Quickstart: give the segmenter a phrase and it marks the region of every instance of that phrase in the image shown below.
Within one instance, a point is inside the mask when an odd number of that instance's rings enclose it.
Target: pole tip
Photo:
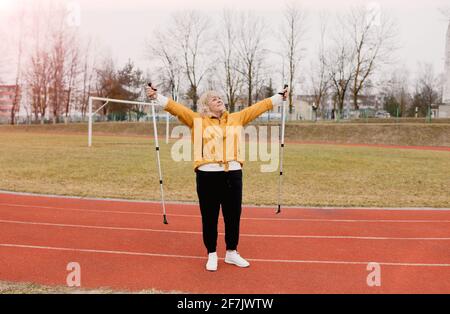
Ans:
[[[280,214],[281,212],[281,205],[278,205],[278,210],[277,208],[276,214]]]

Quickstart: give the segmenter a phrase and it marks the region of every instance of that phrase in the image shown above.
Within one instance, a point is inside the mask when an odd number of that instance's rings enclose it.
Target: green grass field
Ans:
[[[287,205],[320,206],[411,207],[450,207],[450,152],[434,151],[405,150],[385,148],[350,147],[326,145],[309,145],[289,144],[285,151],[285,169],[283,203]],[[131,136],[95,136],[93,148],[88,148],[86,135],[16,132],[9,128],[5,131],[0,131],[0,190],[89,197],[97,197],[151,200],[160,200],[159,181],[153,140],[145,137]],[[162,144],[161,151],[166,197],[173,201],[196,201],[195,176],[191,162],[173,162],[170,155],[171,145]],[[260,162],[247,162],[244,166],[244,204],[275,205],[277,201],[278,172],[260,173]]]
[[[359,123],[355,121],[338,123],[334,122],[319,122],[315,123],[306,121],[288,122],[286,126],[286,137],[288,141],[345,143],[355,143],[422,146],[445,146],[450,147],[450,124],[446,120],[430,123],[419,123],[415,120],[398,124],[394,123],[377,123],[380,119],[373,119],[376,121],[369,123]],[[0,132],[15,132],[41,134],[87,134],[88,127],[87,123],[71,123],[73,124],[18,125],[20,126],[0,125]],[[120,122],[95,122],[93,132],[97,135],[143,136],[153,134],[153,127],[152,123]],[[166,127],[165,122],[158,125],[159,134],[164,136]],[[171,122],[170,129],[181,124],[175,122]],[[269,126],[279,126],[279,122],[271,122]],[[267,125],[267,123],[251,123],[260,126]]]

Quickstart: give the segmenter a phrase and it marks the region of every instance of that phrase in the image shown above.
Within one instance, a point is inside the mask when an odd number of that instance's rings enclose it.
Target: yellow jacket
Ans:
[[[240,156],[240,145],[245,145],[245,143],[241,143],[241,128],[252,121],[265,112],[273,108],[272,98],[267,98],[241,111],[232,113],[225,111],[220,118],[212,117],[202,117],[197,113],[186,107],[170,99],[163,109],[175,116],[184,124],[188,126],[191,130],[192,141],[194,145],[194,170],[205,164],[212,163],[224,164],[225,171],[228,171],[228,162],[232,161],[236,161],[243,165],[245,156]]]

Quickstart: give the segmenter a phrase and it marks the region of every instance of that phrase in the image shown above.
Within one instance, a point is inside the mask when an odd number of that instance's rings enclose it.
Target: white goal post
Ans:
[[[163,179],[161,167],[160,154],[160,149],[158,137],[156,121],[155,112],[155,106],[163,107],[159,103],[155,102],[149,102],[151,103],[143,102],[115,99],[96,97],[89,97],[88,106],[88,117],[89,121],[88,130],[88,146],[91,147],[92,145],[93,118],[97,113],[109,103],[119,103],[133,105],[137,105],[150,106],[152,110],[153,129],[154,133],[156,153],[157,159],[157,163],[159,174],[159,180],[161,196],[163,213],[163,223],[168,225],[166,214],[165,202],[164,198]],[[101,101],[106,103],[101,106],[93,113],[93,101]],[[167,126],[166,131],[168,135],[169,126]],[[169,119],[169,115],[166,115],[168,124]]]

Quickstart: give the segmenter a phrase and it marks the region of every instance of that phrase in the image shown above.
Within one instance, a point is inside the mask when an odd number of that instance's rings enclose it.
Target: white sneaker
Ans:
[[[208,260],[206,266],[206,270],[211,271],[217,271],[218,264],[218,260],[217,253],[215,252],[213,253],[209,253],[208,256]]]
[[[232,251],[228,251],[226,252],[225,263],[231,264],[235,265],[239,267],[249,267],[250,263],[243,258],[242,258],[236,250]]]

